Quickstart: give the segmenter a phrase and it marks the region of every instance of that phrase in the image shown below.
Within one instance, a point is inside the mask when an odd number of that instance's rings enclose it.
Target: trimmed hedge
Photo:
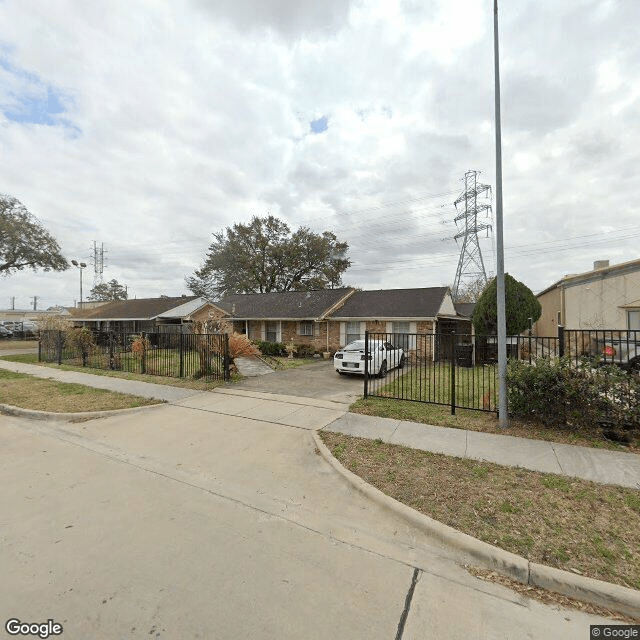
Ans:
[[[280,342],[269,342],[265,341],[255,340],[254,343],[260,350],[263,355],[276,356],[280,356],[287,355],[284,344]]]

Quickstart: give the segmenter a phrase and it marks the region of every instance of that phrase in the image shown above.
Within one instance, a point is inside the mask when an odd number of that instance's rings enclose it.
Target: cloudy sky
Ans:
[[[349,243],[352,266],[344,276],[345,283],[371,289],[432,286],[453,284],[460,251],[453,202],[461,194],[465,171],[480,170],[479,181],[495,187],[492,0],[166,0],[0,0],[0,191],[18,198],[56,236],[66,256],[90,263],[94,241],[105,247],[104,280],[117,279],[136,297],[186,294],[184,278],[201,264],[213,232],[256,215],[275,214],[294,228],[304,224],[317,231],[330,230]],[[598,258],[619,262],[640,257],[638,170],[640,163],[640,1],[630,0],[508,0],[500,11],[505,269],[537,292],[567,273],[587,271]],[[28,307],[38,295],[38,308],[72,303],[79,298],[79,275],[76,269],[54,274],[21,273],[0,280],[0,306]],[[483,232],[480,244],[488,271],[495,271],[495,238]],[[85,298],[94,281],[91,263],[84,275]]]

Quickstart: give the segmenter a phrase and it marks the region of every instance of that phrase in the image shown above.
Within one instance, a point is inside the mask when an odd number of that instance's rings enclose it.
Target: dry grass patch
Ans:
[[[0,403],[22,408],[50,412],[71,413],[129,408],[157,404],[161,401],[84,386],[78,384],[64,383],[0,369]]]
[[[370,440],[321,431],[321,437],[336,458],[346,467],[372,485],[401,502],[441,522],[483,541],[520,555],[532,561],[640,590],[640,491],[603,485],[581,480],[426,452]]]
[[[212,381],[208,382],[200,379],[186,378],[177,378],[164,376],[126,372],[117,370],[99,369],[87,367],[75,366],[45,362],[39,362],[37,358],[37,354],[22,354],[18,355],[8,355],[0,357],[0,359],[10,361],[37,365],[67,371],[72,371],[96,375],[125,379],[129,380],[147,382],[155,384],[200,390],[210,390],[226,383],[223,381]],[[232,375],[232,382],[240,378]]]
[[[351,412],[455,428],[556,442],[561,443],[635,453],[640,453],[640,433],[636,434],[631,445],[625,445],[605,439],[602,434],[587,430],[569,427],[563,428],[555,428],[533,423],[527,423],[510,419],[507,432],[499,428],[496,414],[487,412],[461,409],[456,409],[456,415],[451,415],[450,407],[431,404],[373,397],[356,401],[350,408]]]

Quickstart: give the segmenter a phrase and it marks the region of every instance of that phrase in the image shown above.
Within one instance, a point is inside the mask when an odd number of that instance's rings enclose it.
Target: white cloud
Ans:
[[[213,230],[269,211],[295,225],[330,228],[351,244],[354,267],[345,280],[364,287],[441,285],[453,282],[460,247],[454,243],[453,206],[466,169],[480,169],[482,181],[494,184],[492,16],[487,6],[472,0],[314,2],[198,0],[182,5],[154,0],[133,0],[124,7],[114,3],[65,0],[57,3],[4,0],[0,10],[0,142],[4,156],[12,160],[0,164],[0,190],[16,196],[48,225],[69,257],[88,259],[93,241],[104,242],[108,252],[105,278],[119,278],[138,297],[184,292],[183,278],[200,265]],[[517,2],[501,4],[505,228],[508,271],[539,290],[566,272],[586,270],[596,257],[638,258],[637,238],[620,238],[608,230],[595,240],[571,238],[598,231],[606,223],[625,228],[639,217],[627,168],[638,165],[640,94],[636,71],[640,60],[640,46],[635,31],[640,9],[636,2],[604,3],[588,0]],[[71,303],[78,297],[78,273],[20,275],[0,280],[0,308],[14,295],[28,305],[30,296],[40,295],[42,304]],[[24,124],[5,116],[24,97],[42,96],[48,86],[64,99],[66,125]],[[313,135],[309,123],[326,117],[328,129]],[[492,263],[490,239],[481,243]]]

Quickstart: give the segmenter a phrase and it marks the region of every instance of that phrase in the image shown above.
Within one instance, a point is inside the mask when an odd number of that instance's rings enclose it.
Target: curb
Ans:
[[[57,419],[71,421],[78,419],[90,419],[106,417],[114,415],[120,415],[139,412],[152,408],[166,405],[166,402],[158,402],[160,403],[136,407],[100,411],[84,412],[67,412],[63,413],[42,411],[17,407],[10,405],[0,404],[0,414],[19,417],[24,417],[39,420]]]
[[[524,584],[535,586],[634,617],[640,612],[640,591],[531,562],[527,559],[474,538],[417,511],[397,501],[366,482],[361,478],[344,467],[332,454],[320,438],[317,432],[313,432],[314,443],[324,459],[358,491],[381,506],[406,520],[440,542],[463,552],[467,555],[500,574]]]

